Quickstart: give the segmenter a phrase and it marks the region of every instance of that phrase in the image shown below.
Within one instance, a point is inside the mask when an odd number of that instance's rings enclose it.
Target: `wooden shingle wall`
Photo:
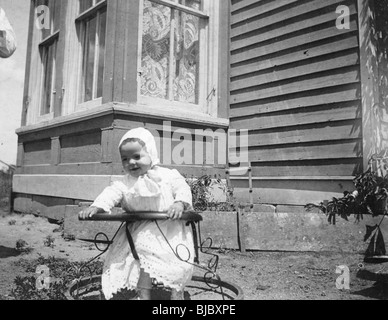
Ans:
[[[360,95],[360,67],[357,1],[321,0],[231,0],[230,53],[230,113],[231,129],[249,129],[249,157],[252,167],[254,194],[254,202],[275,205],[302,205],[328,199],[352,188],[352,176],[362,171],[362,115]],[[349,28],[340,29],[335,25],[341,14],[335,12],[339,5],[345,5],[349,10]],[[235,194],[243,199],[248,199],[246,177],[234,177]]]

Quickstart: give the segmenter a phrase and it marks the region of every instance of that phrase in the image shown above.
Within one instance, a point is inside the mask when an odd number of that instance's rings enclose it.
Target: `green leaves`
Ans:
[[[328,222],[331,224],[336,224],[336,215],[347,221],[350,215],[354,214],[357,222],[363,219],[363,215],[368,214],[375,216],[387,214],[388,204],[388,174],[386,174],[388,166],[388,148],[381,152],[372,156],[370,160],[368,169],[364,172],[358,175],[353,179],[355,190],[351,193],[345,190],[343,197],[339,198],[333,197],[331,201],[324,201],[317,205],[309,203],[305,207],[307,211],[311,211],[313,208],[317,208],[328,216]]]

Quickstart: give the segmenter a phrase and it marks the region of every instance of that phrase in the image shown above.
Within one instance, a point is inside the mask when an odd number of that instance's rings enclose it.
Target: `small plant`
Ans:
[[[23,220],[22,225],[33,225],[34,223],[34,221],[30,220],[26,220],[28,221],[24,221]]]
[[[50,235],[49,235],[45,238],[44,242],[44,246],[53,248],[54,246],[55,239]]]
[[[16,220],[14,219],[12,219],[8,221],[8,225],[12,226],[16,224]]]
[[[210,194],[209,189],[212,183],[212,181],[211,177],[207,175],[204,175],[196,179],[186,179],[186,181],[190,187],[191,189],[193,201],[193,206],[195,210],[197,210],[202,211],[207,210],[208,207]]]
[[[190,186],[192,195],[193,202],[193,206],[194,210],[199,211],[213,210],[216,211],[231,211],[235,210],[235,201],[233,195],[233,189],[224,183],[220,177],[216,175],[213,177],[209,175],[205,174],[198,178],[186,178],[186,183]],[[226,198],[224,202],[215,201],[212,196],[211,188],[215,186],[220,189],[221,189]]]
[[[320,209],[323,213],[327,214],[329,223],[336,224],[336,215],[346,220],[351,214],[355,215],[357,221],[361,220],[365,214],[369,214],[373,216],[387,215],[388,185],[388,175],[387,171],[388,167],[388,149],[382,152],[374,155],[370,158],[368,169],[364,172],[356,176],[353,180],[356,189],[352,192],[345,191],[343,197],[339,198],[333,197],[331,201],[324,201],[317,205],[310,203],[305,206],[308,212],[314,208]]]
[[[385,246],[383,236],[380,229],[381,224],[387,214],[388,196],[388,148],[381,152],[373,155],[370,159],[368,169],[364,172],[356,176],[353,181],[356,189],[352,192],[345,191],[343,197],[339,198],[334,198],[330,201],[324,201],[318,204],[309,203],[305,207],[307,211],[311,211],[313,208],[317,208],[328,216],[328,222],[332,224],[336,224],[336,217],[338,216],[346,220],[351,214],[355,215],[356,221],[360,221],[364,215],[371,215],[374,217],[383,216],[379,224],[375,226],[367,226],[367,229],[364,241],[371,239],[370,244],[365,255],[367,256],[380,256],[385,255]]]
[[[31,248],[25,240],[21,239],[17,240],[15,249],[20,252],[23,253],[27,254],[29,253],[34,249],[32,248]]]

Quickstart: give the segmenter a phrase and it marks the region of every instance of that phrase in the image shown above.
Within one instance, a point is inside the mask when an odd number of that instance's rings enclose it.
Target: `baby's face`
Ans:
[[[151,158],[145,150],[142,145],[137,142],[125,142],[120,148],[120,152],[122,163],[124,170],[132,176],[137,178],[138,177],[145,174],[151,167]]]

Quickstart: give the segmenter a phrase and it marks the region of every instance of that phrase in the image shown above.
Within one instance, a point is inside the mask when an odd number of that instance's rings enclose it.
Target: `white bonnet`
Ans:
[[[140,127],[128,131],[122,138],[120,141],[118,148],[120,149],[121,146],[124,141],[131,138],[136,138],[142,140],[145,144],[145,149],[148,154],[150,157],[152,162],[151,167],[152,167],[159,164],[160,162],[158,155],[156,144],[154,137],[151,132],[144,128]]]

